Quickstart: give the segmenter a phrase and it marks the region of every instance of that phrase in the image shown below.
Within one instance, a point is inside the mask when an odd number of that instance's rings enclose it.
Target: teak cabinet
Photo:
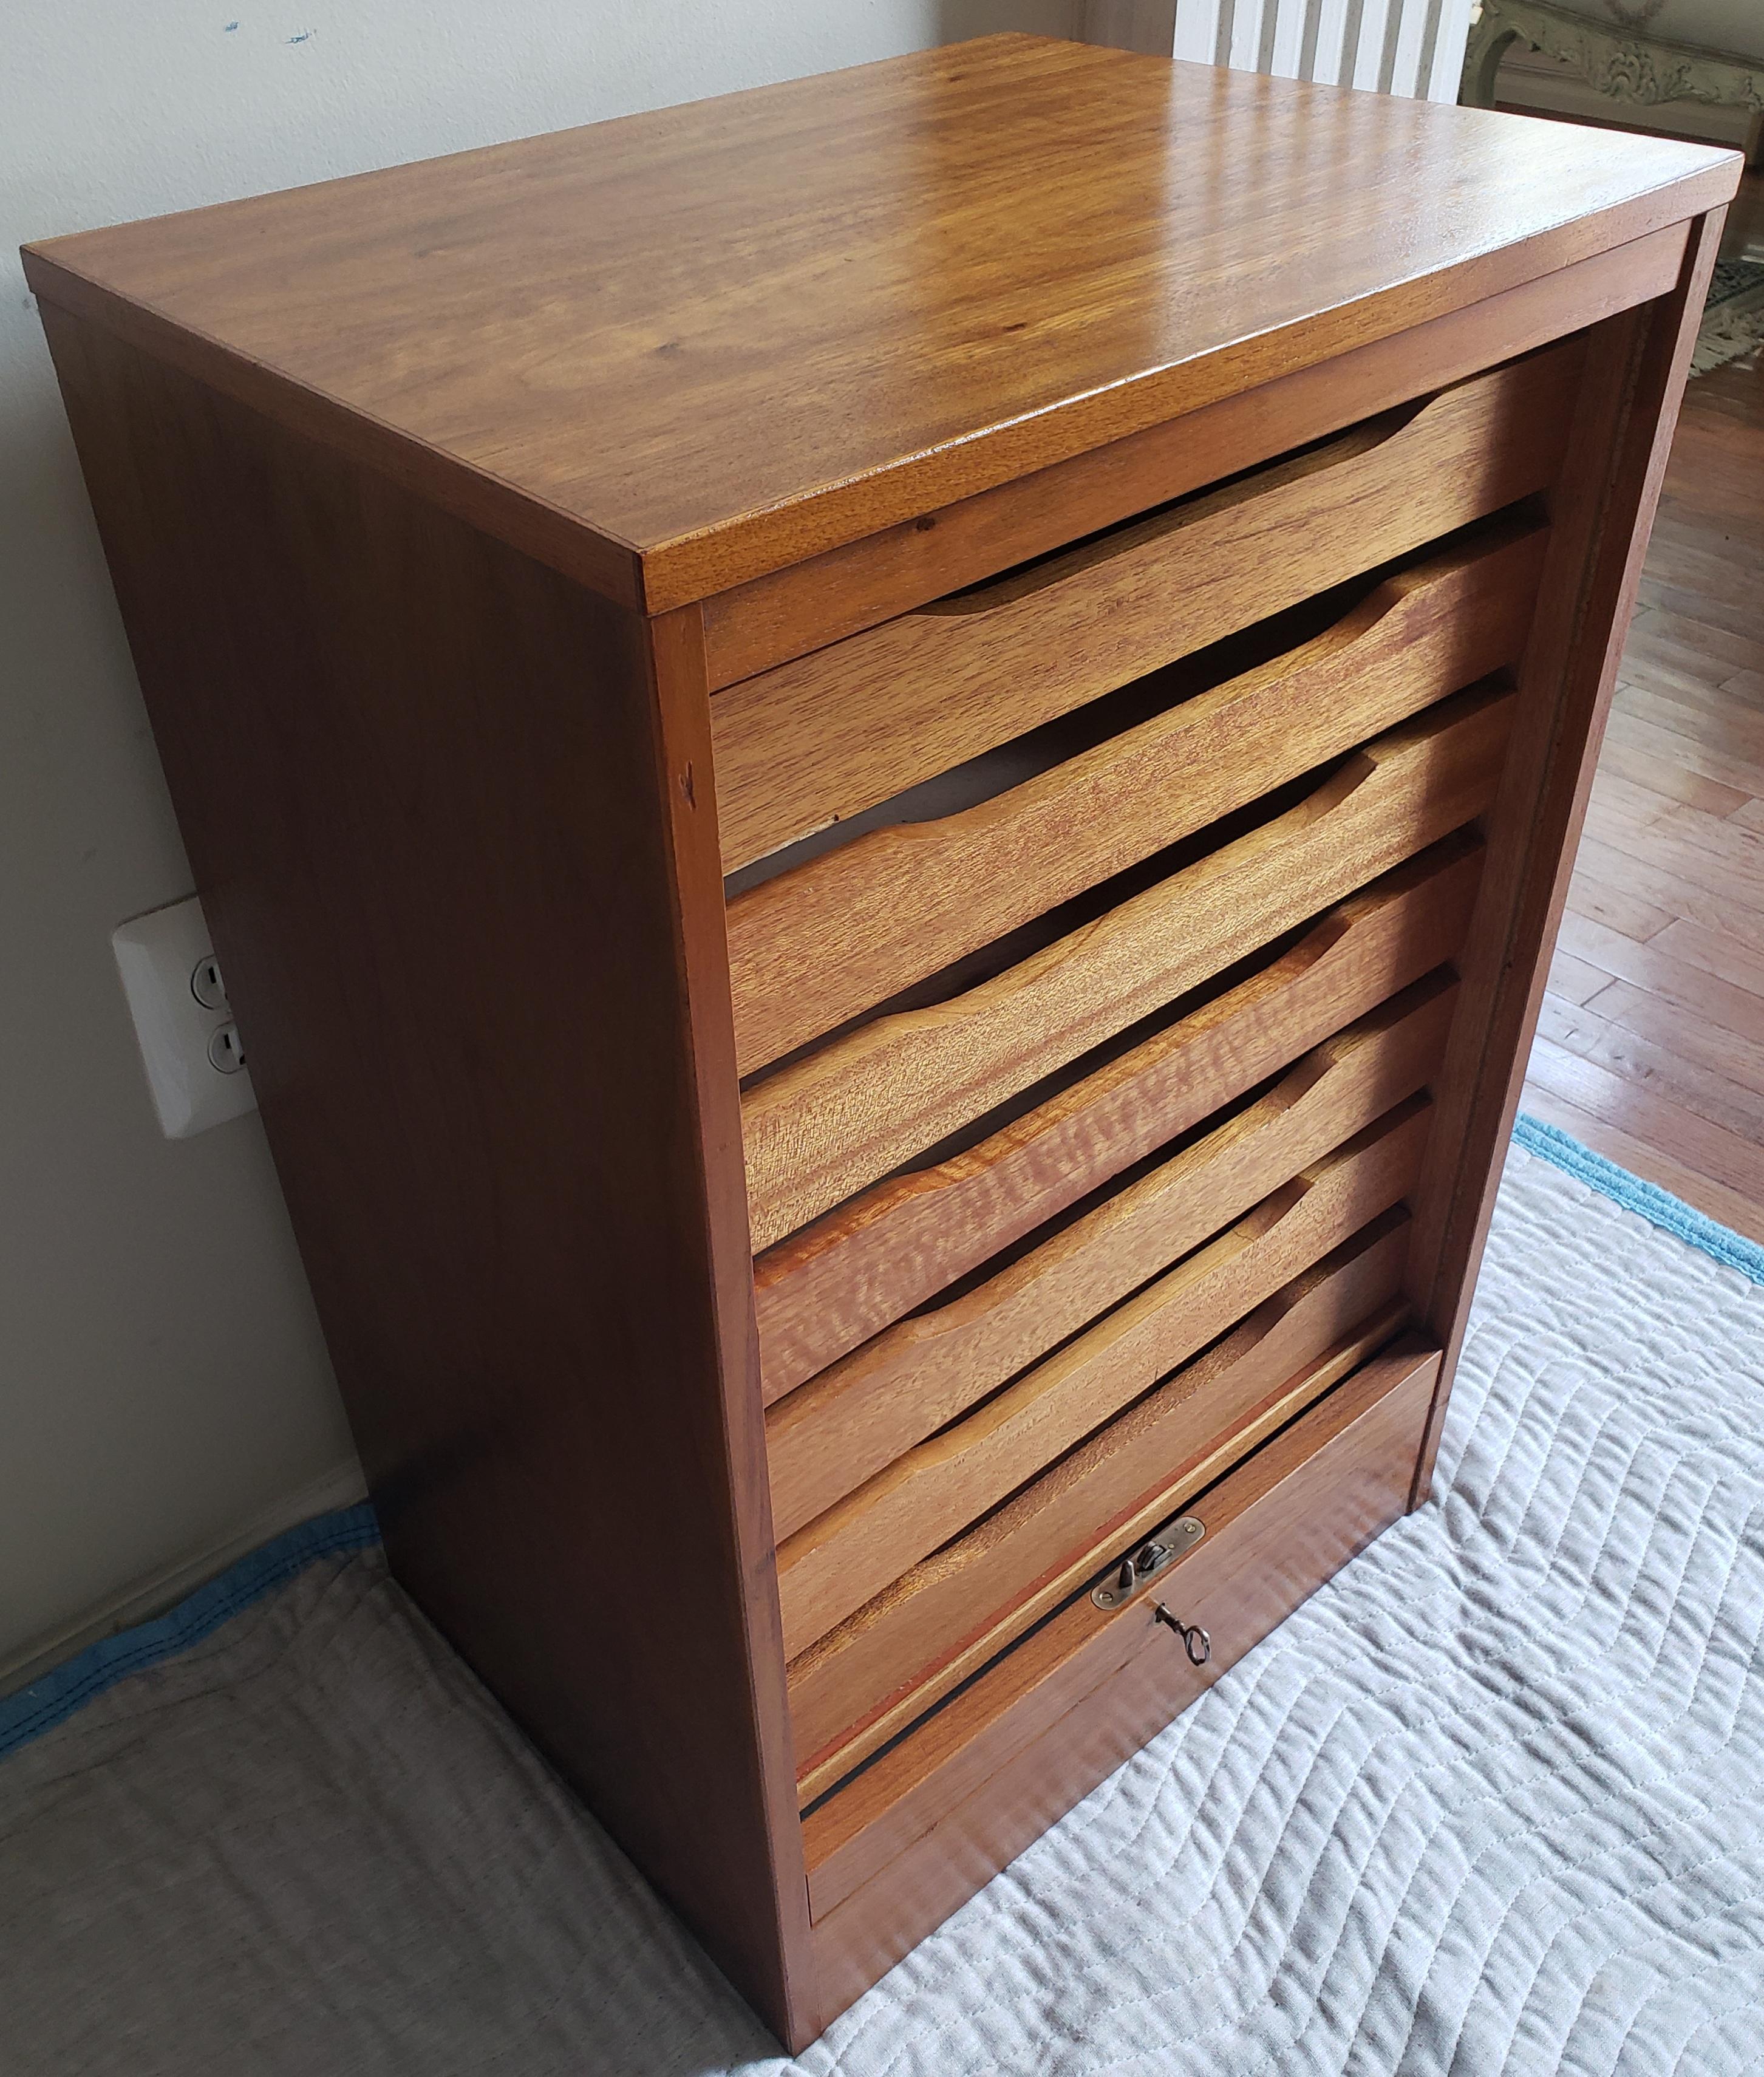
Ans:
[[[1009,37],[35,247],[27,256],[172,788],[395,1570],[787,2042],[800,2046],[1427,1488],[1497,1169],[1690,345],[1738,159],[1702,148]]]

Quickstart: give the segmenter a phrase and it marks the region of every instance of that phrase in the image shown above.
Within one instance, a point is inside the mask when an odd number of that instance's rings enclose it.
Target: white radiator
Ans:
[[[1473,0],[1085,0],[1083,30],[1087,41],[1294,78],[1302,78],[1449,102],[1457,98]]]

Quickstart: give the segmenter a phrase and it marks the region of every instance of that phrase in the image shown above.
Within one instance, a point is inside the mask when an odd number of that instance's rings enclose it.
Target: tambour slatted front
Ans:
[[[799,2046],[1404,1509],[1422,1504],[1633,577],[1736,159],[1722,153],[1012,36],[28,249],[27,255],[171,785],[397,1572],[793,2049]]]

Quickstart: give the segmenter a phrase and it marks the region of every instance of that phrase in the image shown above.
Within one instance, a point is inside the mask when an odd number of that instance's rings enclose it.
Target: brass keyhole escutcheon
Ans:
[[[1163,1525],[1121,1559],[1093,1587],[1090,1597],[1095,1606],[1108,1613],[1115,1613],[1148,1588],[1157,1577],[1200,1540],[1205,1533],[1203,1523],[1191,1516],[1181,1516]]]

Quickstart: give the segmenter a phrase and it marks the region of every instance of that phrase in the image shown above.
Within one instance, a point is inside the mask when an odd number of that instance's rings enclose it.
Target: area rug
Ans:
[[[0,1768],[0,2066],[10,2076],[681,2077],[1021,2073],[1267,2077],[1267,2073],[1685,2073],[1725,2077],[1764,2062],[1764,1254],[1539,1126],[1525,1126],[1510,1158],[1431,1504],[1392,1530],[794,2060],[784,2061],[698,1952],[389,1580],[365,1517],[335,1517],[265,1555],[152,1642],[124,1638],[0,1708],[0,1730],[19,1742]]]
[[[1764,264],[1730,260],[1716,264],[1691,360],[1691,377],[1705,373],[1764,346]]]

